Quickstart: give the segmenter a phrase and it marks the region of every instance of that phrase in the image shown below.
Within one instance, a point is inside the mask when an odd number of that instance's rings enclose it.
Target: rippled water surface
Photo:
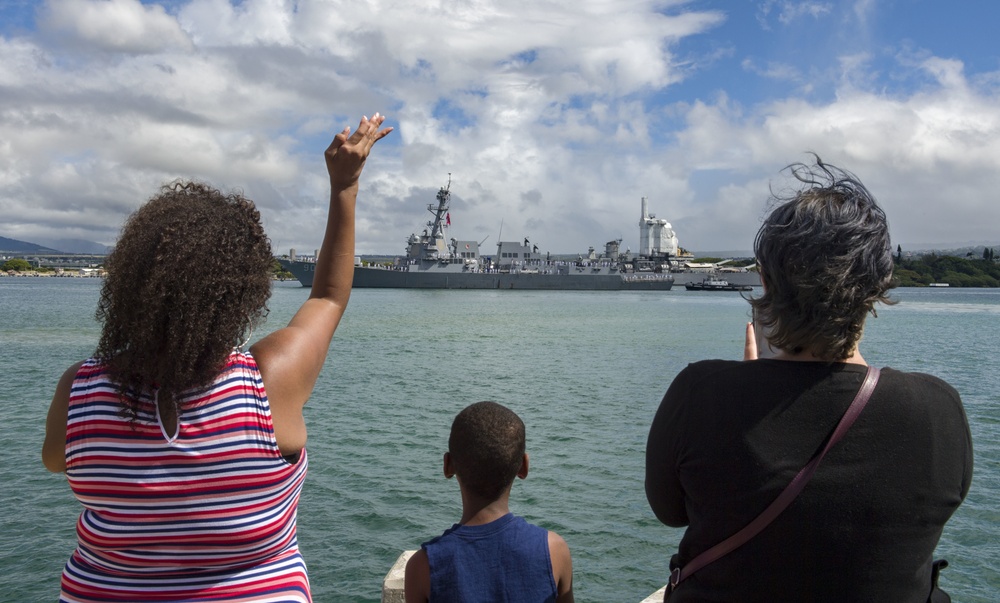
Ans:
[[[668,558],[682,532],[660,525],[648,508],[643,492],[643,454],[648,426],[670,379],[687,363],[704,358],[740,358],[748,305],[736,294],[679,291],[666,292],[564,292],[356,290],[306,414],[309,428],[310,470],[299,511],[299,534],[316,601],[378,601],[384,574],[402,550],[415,548],[456,521],[461,513],[457,484],[442,477],[441,462],[452,417],[469,402],[491,398],[515,409],[527,423],[531,474],[513,487],[512,510],[563,535],[573,551],[577,600],[637,602],[664,584]],[[92,353],[99,331],[93,317],[100,283],[94,279],[0,279],[0,440],[7,455],[0,468],[3,531],[0,540],[0,601],[52,601],[57,595],[60,569],[74,546],[74,522],[79,509],[62,476],[47,474],[39,460],[45,413],[56,381],[66,367]],[[884,308],[869,323],[862,349],[870,363],[939,375],[962,393],[974,437],[976,468],[970,496],[946,528],[937,553],[951,562],[941,581],[956,602],[993,602],[1000,587],[1000,409],[1000,290],[897,289],[898,305]],[[308,294],[304,288],[276,285],[266,331],[282,326]]]

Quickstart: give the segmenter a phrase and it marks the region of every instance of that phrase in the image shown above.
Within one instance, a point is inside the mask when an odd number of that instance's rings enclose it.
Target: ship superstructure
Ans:
[[[640,242],[639,255],[646,258],[659,257],[674,257],[678,255],[679,247],[678,238],[670,223],[664,219],[657,219],[656,216],[648,213],[648,202],[646,197],[641,197],[641,217],[639,222],[640,230]]]

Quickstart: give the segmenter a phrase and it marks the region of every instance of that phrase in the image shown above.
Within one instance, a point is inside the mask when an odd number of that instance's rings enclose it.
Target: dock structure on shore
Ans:
[[[37,268],[38,267],[57,269],[58,268],[66,269],[97,268],[105,263],[107,254],[49,253],[27,253],[12,254],[11,258],[19,258],[24,259]]]
[[[381,603],[404,603],[405,599],[404,591],[406,563],[416,550],[406,550],[401,553],[384,578],[382,588]],[[663,603],[666,585],[644,599],[639,603]]]

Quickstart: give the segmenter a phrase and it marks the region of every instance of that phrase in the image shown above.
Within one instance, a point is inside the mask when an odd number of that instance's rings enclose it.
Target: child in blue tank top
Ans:
[[[493,402],[477,402],[459,412],[452,425],[448,451],[444,455],[444,473],[447,479],[457,475],[463,506],[462,520],[437,537],[425,543],[408,561],[405,574],[405,603],[512,603],[573,602],[571,556],[566,542],[556,533],[534,525],[510,513],[508,506],[510,492],[515,476],[524,479],[528,472],[528,456],[525,452],[525,428],[520,418],[508,408]]]

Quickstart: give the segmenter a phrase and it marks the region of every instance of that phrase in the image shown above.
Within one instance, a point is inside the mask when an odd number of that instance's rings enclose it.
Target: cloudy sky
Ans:
[[[854,171],[886,208],[895,245],[1000,243],[1000,46],[994,42],[1000,3],[909,0],[810,1],[674,0],[0,0],[0,236],[35,242],[74,238],[112,244],[123,218],[164,182],[187,176],[243,191],[259,205],[276,251],[312,251],[320,241],[328,195],[322,153],[334,133],[379,110],[397,130],[380,144],[366,170],[359,199],[357,253],[399,253],[409,233],[421,230],[437,188],[452,180],[451,238],[487,240],[528,238],[544,252],[573,253],[618,237],[637,250],[640,199],[647,196],[651,212],[671,222],[683,247],[695,251],[749,249],[770,191],[790,184],[780,168],[816,152],[826,161]]]

